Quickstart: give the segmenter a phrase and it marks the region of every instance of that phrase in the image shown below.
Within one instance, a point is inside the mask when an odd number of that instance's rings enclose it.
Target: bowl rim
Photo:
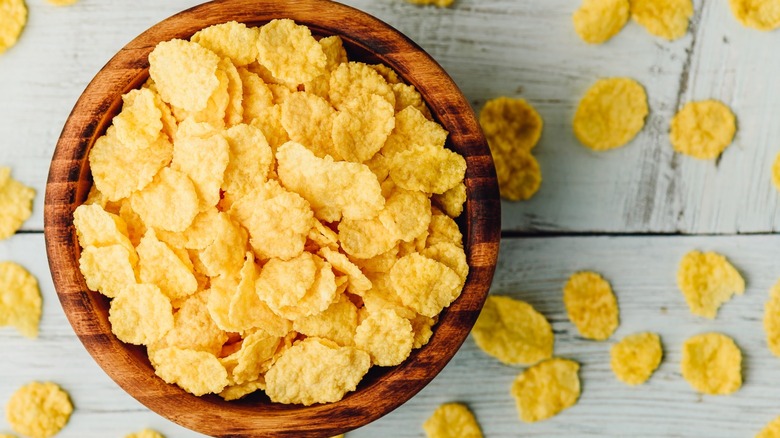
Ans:
[[[495,171],[487,144],[472,109],[452,79],[434,59],[403,34],[375,17],[351,7],[327,0],[217,0],[187,9],[151,27],[122,48],[97,74],[78,99],[64,126],[53,155],[46,188],[44,212],[44,233],[51,274],[59,300],[74,331],[99,366],[124,390],[153,411],[184,427],[214,436],[332,436],[365,425],[390,412],[414,396],[442,370],[465,340],[486,298],[496,265],[500,236],[500,204]],[[91,185],[87,161],[88,153],[96,138],[104,132],[121,105],[121,95],[141,85],[148,75],[148,55],[158,42],[178,38],[188,38],[197,31],[211,25],[233,20],[251,25],[261,25],[275,18],[289,18],[320,35],[339,35],[347,47],[365,51],[395,70],[403,80],[418,90],[436,118],[449,132],[447,145],[466,158],[467,202],[460,220],[470,272],[461,296],[441,314],[430,341],[398,366],[386,368],[363,380],[356,391],[349,393],[339,402],[308,406],[255,402],[226,402],[216,396],[197,397],[166,383],[155,375],[143,348],[124,344],[113,335],[107,317],[107,298],[89,290],[79,269],[79,247],[72,219],[74,208],[83,202]]]

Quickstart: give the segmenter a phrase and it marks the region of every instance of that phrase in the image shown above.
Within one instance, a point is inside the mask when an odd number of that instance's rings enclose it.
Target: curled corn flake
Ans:
[[[258,56],[258,61],[272,73],[274,77],[291,84],[297,85],[313,79],[324,73],[327,63],[327,59],[321,45],[312,36],[310,31],[306,26],[296,25],[294,21],[287,19],[273,20],[260,28],[259,36],[257,40]]]
[[[763,31],[770,31],[780,27],[780,1],[776,0],[729,0],[730,6],[733,14],[740,23],[747,27]]]
[[[593,272],[579,272],[572,275],[563,288],[563,299],[570,321],[575,325],[582,336],[589,339],[598,340],[605,340],[614,332],[618,325],[618,308],[616,298],[609,283],[598,274]]]
[[[214,354],[206,352],[169,347],[150,351],[149,357],[157,375],[167,383],[176,384],[186,391],[198,396],[208,393],[220,393],[228,383],[227,371]]]
[[[274,160],[273,153],[264,135],[260,129],[250,125],[240,124],[230,128],[223,134],[229,147],[229,160],[224,173],[222,188],[225,192],[224,196],[229,196],[236,200],[249,193],[256,186],[266,181],[268,175],[273,165]]]
[[[11,396],[6,407],[6,417],[12,429],[22,435],[33,438],[48,438],[57,434],[67,423],[74,409],[67,393],[55,383],[49,382],[31,382],[21,387]]]
[[[774,355],[780,357],[780,281],[771,288],[769,295],[769,300],[765,303],[763,324],[768,347]]]
[[[423,423],[423,428],[428,438],[482,438],[482,433],[480,427],[472,413],[465,404],[457,403],[447,403],[439,406],[429,418]]]
[[[436,148],[444,148],[448,132],[440,125],[426,118],[423,112],[414,107],[407,107],[396,114],[394,127],[381,150],[382,154],[389,159],[393,158],[395,154],[402,152],[407,149],[413,144],[429,146]]]
[[[715,159],[732,143],[736,130],[736,118],[730,109],[724,104],[715,100],[706,100],[687,103],[673,118],[671,122],[670,139],[672,145],[676,151],[700,159]]]
[[[264,114],[264,112],[274,106],[273,95],[270,89],[258,75],[242,67],[237,69],[242,82],[242,102],[244,122],[250,124]]]
[[[126,249],[130,255],[132,261],[138,260],[135,254],[135,249],[128,237],[129,233],[126,222],[121,217],[106,211],[98,204],[85,205],[78,206],[74,212],[73,223],[77,233],[79,244],[84,248],[89,246],[100,247],[114,245],[119,245]]]
[[[535,108],[523,99],[513,99],[506,97],[499,97],[486,102],[480,113],[480,124],[490,144],[494,151],[510,153],[517,149],[531,151],[540,139],[543,127],[543,121]]]
[[[0,54],[1,54],[16,44],[27,22],[28,11],[26,6],[24,0],[0,0],[0,22],[3,26],[0,26]]]
[[[686,340],[682,348],[681,372],[686,381],[696,390],[705,394],[718,395],[726,395],[737,391],[742,386],[741,367],[742,355],[740,350],[731,338],[719,333],[708,333],[694,336]]]
[[[627,336],[611,347],[611,367],[617,379],[629,385],[639,385],[647,381],[660,364],[663,354],[660,338],[656,333],[644,332]]]
[[[117,140],[122,144],[130,148],[145,149],[152,145],[163,132],[162,112],[156,101],[157,97],[154,92],[147,88],[133,90],[122,96],[123,102],[122,111],[111,121],[116,129]]]
[[[515,398],[519,416],[522,421],[530,423],[547,419],[574,405],[580,394],[580,383],[578,375],[579,364],[568,359],[552,358],[539,363],[527,369],[518,375],[511,388],[511,393]]]
[[[677,283],[690,309],[691,313],[711,319],[715,318],[719,307],[730,299],[734,294],[741,295],[745,290],[745,284],[744,280],[737,270],[728,261],[724,256],[713,252],[704,253],[697,251],[691,251],[682,258],[679,265],[677,275]]]
[[[554,338],[551,326],[544,316],[535,310],[530,304],[504,296],[495,296],[491,295],[487,299],[483,308],[472,330],[472,335],[478,347],[488,354],[509,365],[530,365],[552,357]]]
[[[170,301],[160,290],[157,286],[144,284],[126,286],[111,302],[109,313],[109,320],[111,324],[113,333],[124,342],[139,345],[148,345],[161,339],[174,325],[173,311]]]
[[[493,153],[494,162],[501,195],[503,198],[514,201],[521,200],[527,200],[534,196],[541,186],[542,179],[541,170],[537,160],[527,151],[519,149],[510,154],[499,153]]]
[[[37,280],[24,268],[14,262],[1,262],[0,267],[0,326],[12,325],[25,337],[34,338],[38,337],[38,326],[41,315],[42,300]]]
[[[174,143],[174,151],[171,169],[179,171],[187,175],[194,185],[197,194],[200,201],[200,212],[216,206],[220,199],[220,189],[224,180],[225,170],[228,165],[230,155],[228,142],[223,135],[214,135],[206,138],[192,137],[184,137],[179,135]]]
[[[433,194],[431,199],[433,203],[445,212],[449,216],[455,218],[459,217],[462,214],[467,197],[467,189],[465,183],[461,183],[441,194]]]
[[[652,34],[670,40],[674,40],[680,38],[686,34],[689,25],[689,21],[694,11],[692,0],[630,0],[631,6],[631,13],[632,19],[647,29]]]
[[[590,44],[600,44],[605,42],[618,33],[625,25],[629,17],[629,12],[630,8],[628,0],[583,0],[582,4],[578,10],[573,14],[572,18],[574,26],[576,32],[582,40]]]
[[[158,92],[165,102],[188,111],[199,111],[206,108],[210,95],[219,87],[220,81],[216,74],[217,69],[220,59],[218,55],[196,43],[182,40],[176,39],[159,43],[149,55],[149,72],[151,79],[155,82]]]
[[[228,338],[225,332],[220,329],[212,313],[212,296],[219,294],[216,290],[224,288],[221,281],[214,280],[209,290],[201,291],[186,298],[174,315],[173,326],[158,343],[150,345],[151,349],[161,349],[167,347],[173,347],[207,352],[218,355]]]
[[[599,80],[590,87],[580,102],[574,117],[573,124],[574,133],[583,145],[595,151],[603,151],[620,147],[632,140],[643,128],[648,111],[647,98],[644,88],[635,80],[628,78],[609,78]]]

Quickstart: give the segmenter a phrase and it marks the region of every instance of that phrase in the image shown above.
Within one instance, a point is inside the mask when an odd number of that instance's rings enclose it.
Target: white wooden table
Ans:
[[[546,436],[608,436],[751,437],[780,412],[780,361],[767,350],[760,320],[768,290],[780,276],[780,237],[772,234],[780,226],[779,195],[770,183],[770,165],[780,147],[780,32],[762,33],[741,27],[731,15],[726,1],[695,1],[696,11],[689,34],[674,43],[654,38],[633,22],[605,46],[587,46],[576,37],[569,19],[579,0],[457,0],[452,9],[419,8],[400,0],[348,0],[350,4],[387,21],[424,47],[448,70],[477,111],[488,98],[504,95],[529,99],[545,118],[545,130],[536,152],[545,181],[532,201],[503,204],[504,238],[492,291],[528,300],[552,322],[556,337],[555,354],[580,361],[583,392],[579,404],[553,419],[530,425],[519,422],[508,388],[519,369],[507,367],[480,352],[470,338],[445,370],[415,398],[388,416],[351,433],[350,437],[423,437],[421,424],[440,402],[464,401],[474,410],[487,437]],[[4,403],[18,386],[30,380],[54,380],[69,391],[77,408],[61,437],[117,437],[150,426],[173,438],[198,436],[147,410],[118,387],[95,364],[74,335],[59,305],[49,274],[42,231],[43,196],[49,161],[61,127],[82,89],[112,54],[150,25],[197,2],[186,0],[116,2],[84,0],[69,8],[55,8],[40,0],[28,0],[30,21],[19,44],[0,58],[0,164],[12,166],[15,177],[38,189],[34,214],[20,234],[0,243],[0,260],[16,260],[37,275],[45,302],[39,340],[28,341],[9,328],[0,329],[0,402]],[[569,126],[579,97],[597,77],[632,76],[647,88],[651,112],[645,128],[627,148],[596,154],[578,145]],[[691,316],[675,284],[676,263],[683,254],[691,249],[717,250],[728,256],[747,279],[747,293],[726,304],[714,322]],[[714,329],[732,336],[744,352],[744,387],[731,397],[698,396],[679,375],[680,345],[689,336]],[[734,108],[740,128],[734,143],[717,162],[702,162],[674,154],[667,140],[669,120],[682,103],[701,98],[718,98]],[[584,268],[602,272],[615,288],[621,311],[621,325],[611,341],[600,343],[580,339],[565,316],[560,289],[570,273]],[[613,340],[642,329],[660,332],[666,352],[662,365],[646,385],[633,389],[616,382],[609,368],[609,347]],[[2,417],[0,432],[10,430]]]

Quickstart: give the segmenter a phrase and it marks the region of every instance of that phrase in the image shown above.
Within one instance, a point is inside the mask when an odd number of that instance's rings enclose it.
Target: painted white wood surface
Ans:
[[[508,388],[521,369],[505,366],[478,350],[470,337],[445,370],[417,396],[389,415],[365,427],[349,433],[347,437],[422,437],[421,424],[439,404],[451,401],[464,401],[474,410],[487,437],[549,436],[572,437],[670,436],[681,437],[750,437],[780,412],[780,358],[773,357],[766,346],[761,320],[768,290],[780,276],[780,236],[728,236],[674,237],[551,237],[507,240],[503,243],[492,293],[503,294],[528,301],[548,318],[556,335],[555,355],[580,361],[583,393],[577,405],[548,421],[528,425],[519,421]],[[38,234],[28,234],[0,243],[0,260],[16,260],[29,268],[40,280],[45,305],[39,340],[27,341],[10,328],[0,329],[0,343],[4,352],[0,361],[0,399],[4,403],[18,386],[31,380],[51,380],[59,383],[71,393],[76,409],[69,424],[58,437],[121,437],[127,432],[147,426],[156,428],[171,438],[200,436],[153,414],[125,393],[96,366],[72,332],[59,305],[45,264],[43,237]],[[747,292],[724,305],[715,321],[692,316],[675,284],[676,264],[684,253],[694,248],[718,251],[727,255],[747,280]],[[744,353],[743,388],[731,396],[699,396],[682,378],[679,371],[680,346],[688,336],[715,330],[733,337]],[[620,327],[610,340],[601,343],[582,339],[566,317],[560,290],[571,272],[587,269],[599,271],[611,282],[620,306]],[[644,386],[629,387],[615,380],[609,367],[609,345],[628,334],[649,330],[660,333],[666,354],[659,369]],[[0,419],[0,432],[9,428],[4,419]]]

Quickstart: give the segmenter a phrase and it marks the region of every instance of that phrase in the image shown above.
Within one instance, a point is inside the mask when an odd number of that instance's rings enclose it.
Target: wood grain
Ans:
[[[186,427],[216,436],[331,436],[362,425],[391,411],[414,395],[442,369],[464,341],[483,303],[494,269],[498,250],[500,208],[490,155],[471,108],[454,83],[439,65],[415,44],[379,20],[346,6],[324,0],[301,0],[282,2],[271,0],[225,0],[195,7],[153,26],[118,52],[88,85],[66,122],[52,160],[46,192],[44,226],[52,277],[64,310],[77,335],[104,371],[131,395],[153,410]],[[278,405],[258,396],[237,402],[226,402],[216,396],[195,397],[155,376],[143,349],[123,344],[112,335],[107,317],[108,300],[88,290],[78,270],[78,246],[72,224],[72,212],[86,197],[89,187],[88,151],[98,136],[102,134],[121,104],[121,94],[140,85],[148,75],[147,56],[158,42],[176,38],[187,38],[200,29],[213,24],[234,20],[251,25],[262,24],[274,18],[290,18],[321,35],[340,34],[348,51],[360,58],[369,56],[392,67],[408,82],[418,89],[438,120],[449,132],[448,146],[466,157],[467,202],[462,226],[470,269],[469,279],[460,298],[443,313],[431,341],[397,368],[372,369],[356,391],[337,403],[307,407]]]

